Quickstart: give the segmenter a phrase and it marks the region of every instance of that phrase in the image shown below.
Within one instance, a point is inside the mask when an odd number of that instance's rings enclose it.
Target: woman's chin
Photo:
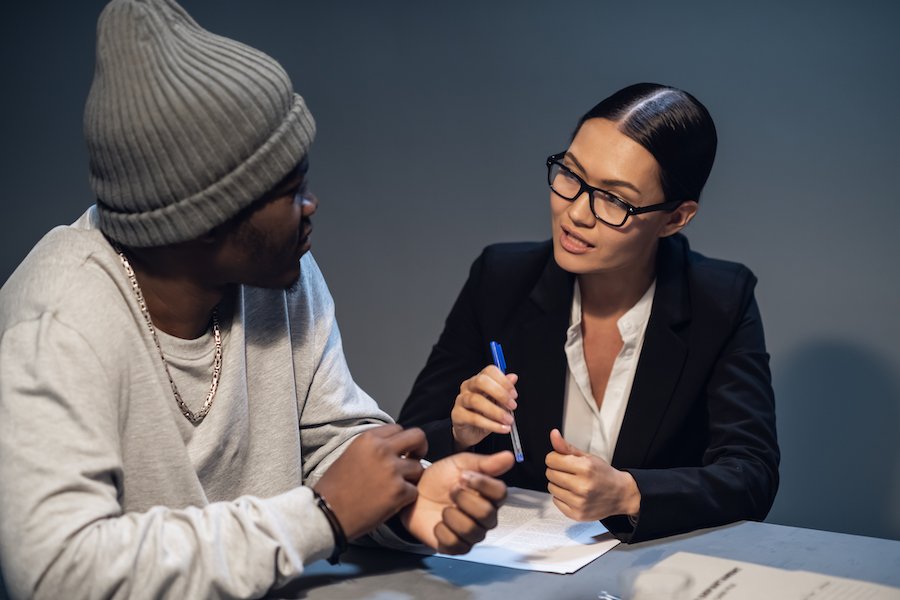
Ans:
[[[558,241],[554,240],[554,258],[558,265],[565,271],[576,274],[583,274],[593,272],[599,269],[594,258],[588,253],[577,254],[567,251]]]

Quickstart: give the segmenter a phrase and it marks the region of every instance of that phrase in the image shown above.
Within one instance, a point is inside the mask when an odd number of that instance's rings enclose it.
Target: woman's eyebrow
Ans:
[[[603,179],[599,182],[608,187],[624,187],[632,190],[638,194],[642,194],[636,186],[629,182],[622,180]],[[578,168],[583,174],[587,175],[587,171],[574,155],[570,152],[566,151],[565,156],[569,158]]]

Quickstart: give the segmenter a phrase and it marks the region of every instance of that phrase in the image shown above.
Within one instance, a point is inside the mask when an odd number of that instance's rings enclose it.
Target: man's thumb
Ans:
[[[504,451],[493,454],[479,457],[477,463],[477,470],[487,475],[496,477],[508,471],[514,465],[514,455],[509,451]]]

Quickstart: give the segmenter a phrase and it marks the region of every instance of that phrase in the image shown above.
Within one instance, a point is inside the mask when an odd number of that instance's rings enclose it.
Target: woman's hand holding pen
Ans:
[[[513,418],[509,411],[515,410],[517,406],[516,399],[518,395],[515,386],[518,376],[514,374],[504,374],[495,365],[490,365],[471,378],[462,383],[451,413],[452,431],[457,451],[468,449],[481,441],[491,433],[509,434]]]
[[[550,437],[553,450],[546,457],[548,488],[554,503],[565,516],[580,521],[598,520],[614,515],[637,515],[640,510],[640,492],[632,476],[627,471],[619,471],[599,457],[585,453],[568,443],[557,429],[552,429]]]

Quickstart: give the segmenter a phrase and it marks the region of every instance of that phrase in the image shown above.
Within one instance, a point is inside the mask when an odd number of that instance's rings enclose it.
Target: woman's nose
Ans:
[[[572,201],[568,209],[568,213],[573,222],[577,225],[584,227],[592,227],[596,224],[596,219],[591,209],[590,202],[589,192],[584,192]]]

